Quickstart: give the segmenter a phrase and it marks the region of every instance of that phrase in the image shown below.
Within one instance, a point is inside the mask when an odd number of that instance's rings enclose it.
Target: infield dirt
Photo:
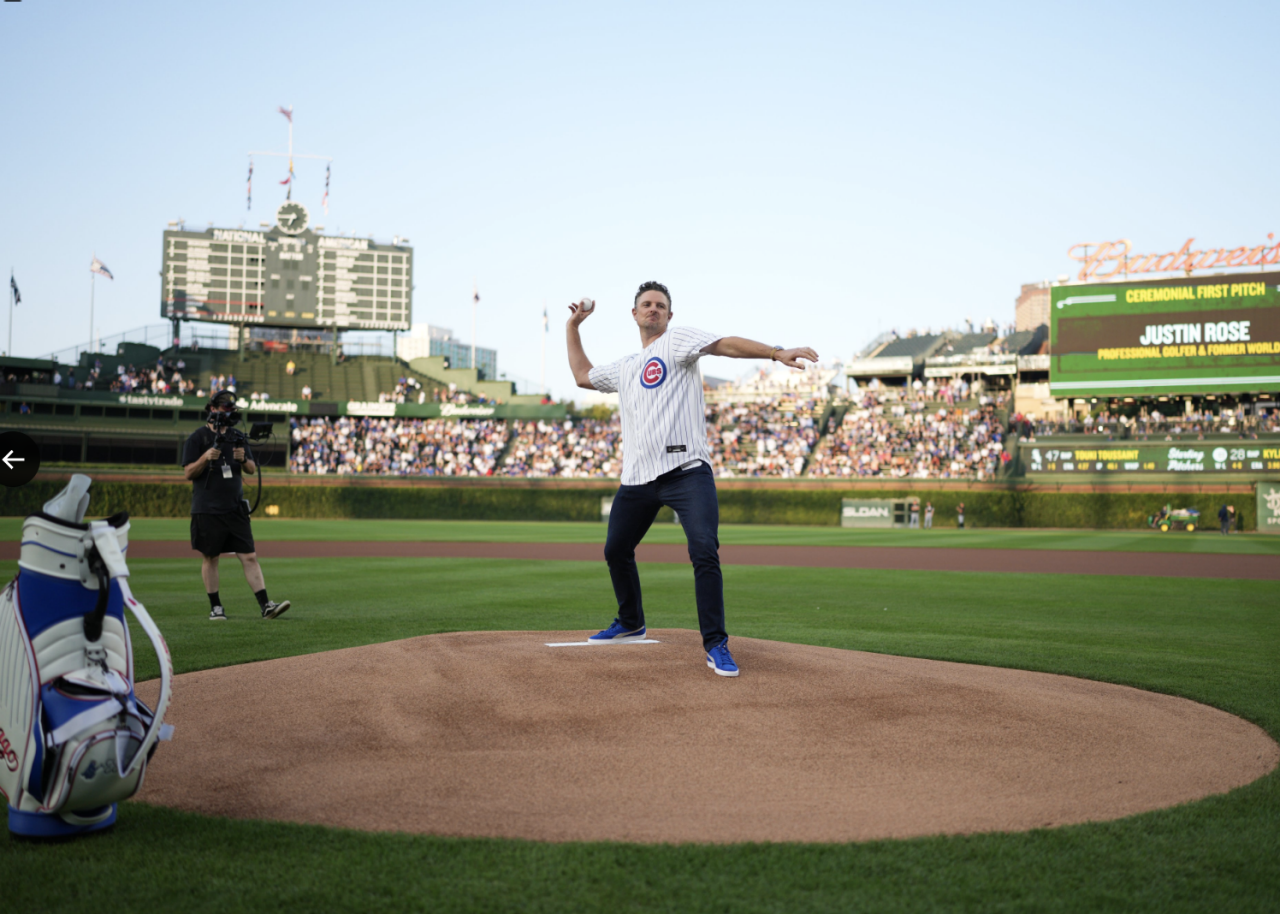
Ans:
[[[936,834],[1020,830],[1111,819],[1182,803],[1246,784],[1277,767],[1280,749],[1261,729],[1232,715],[1185,699],[1070,677],[741,638],[731,640],[744,675],[726,680],[707,670],[697,632],[661,629],[650,633],[660,644],[548,647],[546,642],[581,641],[584,632],[480,632],[450,633],[181,675],[168,718],[178,730],[151,765],[140,800],[212,815],[294,821],[360,829],[557,841],[702,842],[779,841],[839,842]],[[139,689],[152,698],[154,682]]]

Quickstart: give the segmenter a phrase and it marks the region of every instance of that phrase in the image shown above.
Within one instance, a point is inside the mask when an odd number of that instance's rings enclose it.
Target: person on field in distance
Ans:
[[[262,571],[257,559],[248,510],[242,491],[242,473],[255,474],[258,469],[245,439],[225,440],[221,449],[216,442],[219,418],[229,418],[235,410],[235,397],[229,390],[214,393],[208,404],[206,425],[192,433],[184,444],[182,459],[185,478],[193,482],[191,533],[192,548],[202,554],[201,573],[210,604],[210,621],[224,621],[226,617],[219,593],[219,555],[233,552],[241,563],[246,580],[257,598],[263,619],[275,619],[290,608],[290,601],[274,602],[268,599]]]
[[[635,551],[663,505],[673,508],[683,526],[694,571],[697,614],[708,666],[721,676],[736,676],[740,673],[729,649],[725,621],[722,574],[718,554],[718,503],[706,435],[702,382],[697,362],[703,355],[772,360],[803,370],[802,358],[815,363],[819,357],[813,349],[772,346],[738,337],[725,337],[686,327],[671,327],[672,301],[667,287],[655,281],[639,286],[631,313],[639,329],[642,351],[602,366],[593,366],[584,351],[578,327],[594,312],[572,303],[567,328],[568,359],[578,387],[619,394],[623,444],[622,480],[610,510],[605,555],[619,609],[612,624],[587,640],[597,644],[643,640],[646,630]]]

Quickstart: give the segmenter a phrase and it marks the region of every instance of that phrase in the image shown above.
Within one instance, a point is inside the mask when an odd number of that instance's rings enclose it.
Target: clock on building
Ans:
[[[297,235],[304,231],[308,225],[309,215],[307,210],[301,203],[294,201],[286,201],[278,208],[276,216],[278,229],[282,232],[289,235]]]

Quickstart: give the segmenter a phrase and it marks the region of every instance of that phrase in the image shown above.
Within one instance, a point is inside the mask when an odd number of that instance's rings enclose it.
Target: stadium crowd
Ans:
[[[319,418],[292,419],[290,470],[297,473],[450,476],[494,476],[497,459],[507,445],[508,428],[504,421],[456,421],[445,419],[409,419],[344,417],[333,419]]]
[[[827,435],[811,460],[807,475],[818,477],[878,477],[936,479],[987,479],[996,475],[1012,459],[1004,449],[1003,434],[992,402],[972,409],[918,399],[903,400],[884,398],[876,390],[863,390],[861,400],[848,408],[840,426]]]
[[[888,477],[988,479],[1009,460],[1003,448],[1003,434],[992,404],[972,408],[863,390],[838,427],[830,420],[825,438],[819,438],[826,401],[785,396],[751,402],[708,403],[706,412],[708,441],[713,471],[719,478]],[[414,475],[493,475],[542,478],[618,478],[622,463],[622,430],[616,413],[611,419],[577,418],[558,420],[418,420],[381,418],[301,419],[293,421],[291,470],[305,473],[360,473]]]
[[[620,422],[616,414],[612,420],[578,419],[512,421],[513,439],[500,471],[504,476],[585,478],[620,476],[622,459]]]
[[[819,433],[816,423],[826,405],[812,399],[780,397],[749,403],[710,403],[706,408],[708,442],[714,475],[722,478],[745,477],[768,477],[791,478],[802,475],[806,460],[818,441]]]
[[[1033,418],[1017,412],[1011,419],[1011,427],[1022,442],[1033,442],[1039,437],[1066,434],[1084,434],[1105,435],[1110,440],[1155,440],[1159,441],[1204,440],[1206,434],[1231,435],[1241,438],[1257,438],[1259,434],[1280,433],[1280,410],[1261,407],[1250,413],[1240,406],[1222,408],[1216,413],[1207,409],[1178,414],[1170,404],[1167,416],[1157,407],[1140,406],[1136,412],[1113,412],[1109,409],[1064,420]]]

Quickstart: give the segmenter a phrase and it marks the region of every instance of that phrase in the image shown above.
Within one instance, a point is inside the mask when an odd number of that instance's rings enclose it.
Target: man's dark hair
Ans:
[[[637,291],[633,302],[633,306],[638,303],[639,298],[646,292],[655,290],[662,292],[666,297],[670,308],[672,299],[668,288],[662,283],[655,281],[648,281],[641,284]]]

